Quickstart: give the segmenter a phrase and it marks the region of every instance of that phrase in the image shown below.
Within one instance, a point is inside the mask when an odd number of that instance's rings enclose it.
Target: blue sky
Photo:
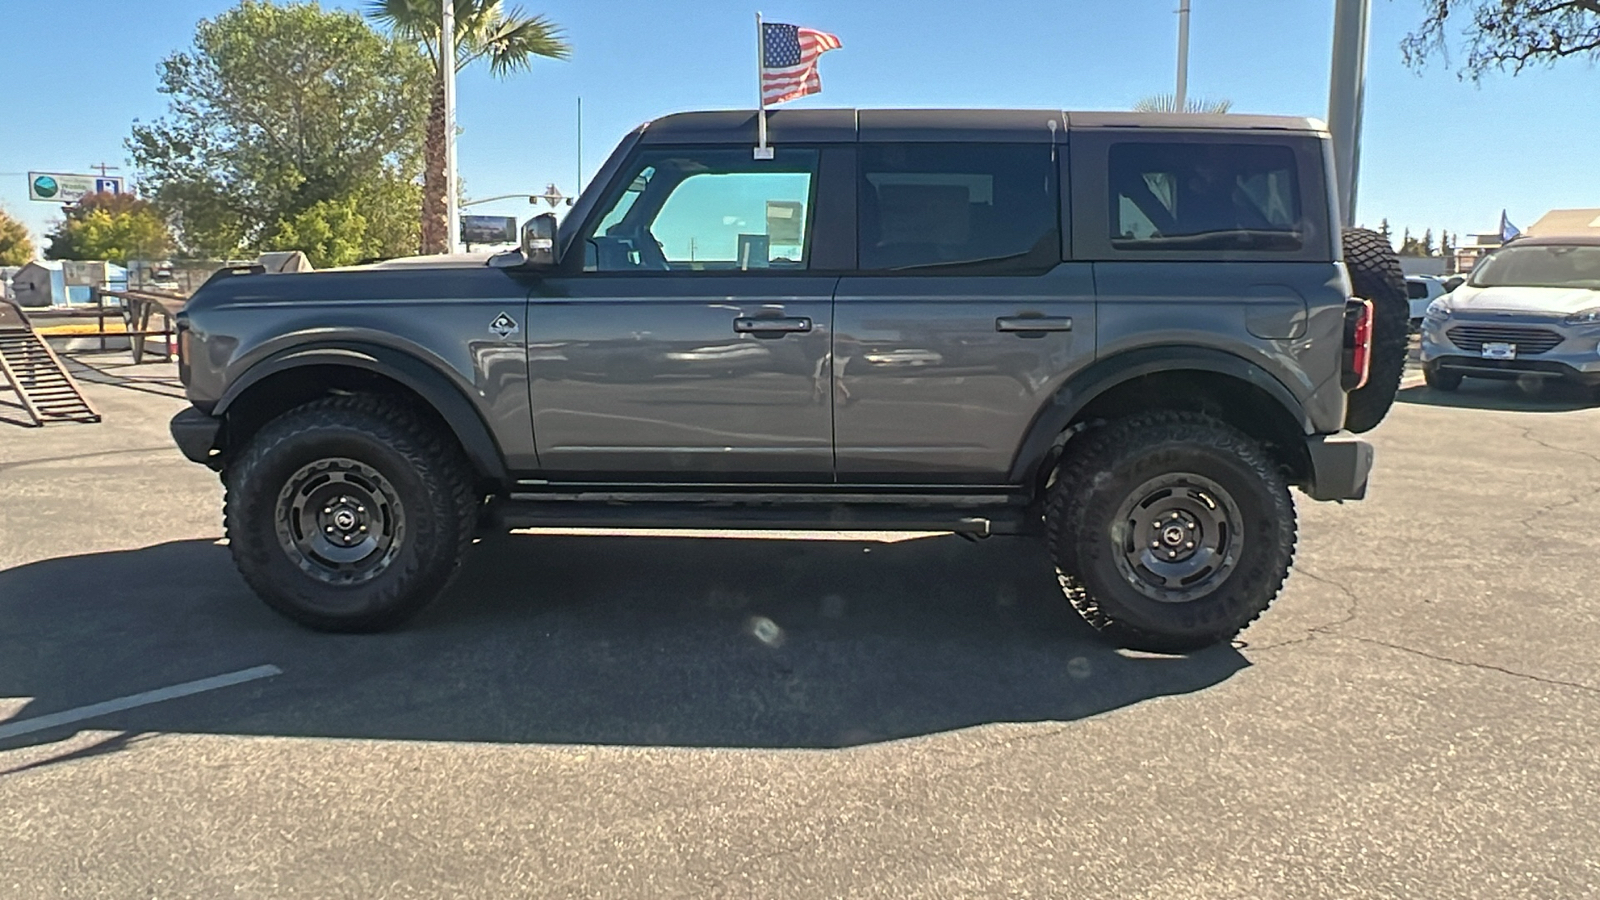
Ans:
[[[569,194],[577,181],[575,104],[584,98],[583,172],[593,173],[618,137],[641,122],[674,110],[754,106],[754,13],[835,32],[845,45],[822,61],[825,92],[795,106],[976,106],[1125,109],[1141,96],[1173,90],[1177,0],[991,0],[987,3],[892,0],[521,0],[527,9],[546,13],[566,27],[575,55],[501,82],[473,69],[459,79],[460,165],[471,197],[540,190],[550,181]],[[1374,0],[1359,215],[1364,222],[1468,232],[1493,230],[1503,207],[1523,226],[1552,207],[1600,206],[1600,69],[1585,61],[1462,83],[1442,60],[1418,75],[1402,65],[1398,43],[1421,15],[1422,0]],[[0,138],[0,203],[40,235],[58,214],[58,206],[27,200],[26,170],[85,172],[91,163],[127,164],[123,141],[133,120],[161,116],[166,99],[156,91],[159,59],[190,44],[194,24],[233,5],[224,0],[0,0],[0,20],[10,38],[0,53],[0,78],[8,86]],[[1235,111],[1325,116],[1333,0],[1193,0],[1190,94],[1232,99]],[[530,207],[521,201],[477,206],[473,212],[527,217]],[[328,2],[323,6],[361,8],[359,2]]]

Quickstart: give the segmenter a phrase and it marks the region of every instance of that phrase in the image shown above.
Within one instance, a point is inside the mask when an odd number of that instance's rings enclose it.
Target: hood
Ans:
[[[1505,311],[1567,315],[1600,306],[1600,291],[1582,288],[1532,287],[1491,287],[1479,288],[1463,285],[1448,295],[1451,308],[1456,311]]]
[[[481,252],[405,257],[386,260],[380,262],[326,269],[319,271],[364,271],[398,269],[476,268],[485,266],[494,252],[481,251]]]

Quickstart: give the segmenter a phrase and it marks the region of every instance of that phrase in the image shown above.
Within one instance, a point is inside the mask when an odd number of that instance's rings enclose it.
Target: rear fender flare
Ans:
[[[1040,468],[1048,459],[1059,438],[1088,404],[1107,391],[1131,380],[1149,374],[1184,370],[1209,372],[1229,376],[1261,389],[1278,401],[1308,435],[1315,433],[1315,428],[1303,405],[1282,381],[1257,364],[1228,352],[1200,347],[1149,347],[1128,351],[1097,361],[1070,379],[1039,409],[1014,459],[1009,475],[1012,484],[1034,484]]]

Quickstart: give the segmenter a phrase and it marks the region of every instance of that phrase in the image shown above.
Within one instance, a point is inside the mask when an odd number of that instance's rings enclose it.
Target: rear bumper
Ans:
[[[1307,450],[1311,465],[1310,482],[1301,488],[1315,501],[1364,499],[1374,459],[1374,449],[1371,444],[1346,432],[1336,434],[1314,435],[1307,438]]]
[[[176,444],[185,457],[194,462],[204,464],[214,469],[220,469],[220,455],[215,452],[222,423],[221,419],[210,416],[191,406],[178,413],[170,422],[169,429]]]

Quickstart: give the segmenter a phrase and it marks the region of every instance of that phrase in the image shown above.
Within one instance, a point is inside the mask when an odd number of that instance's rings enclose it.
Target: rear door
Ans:
[[[1003,483],[1029,424],[1062,382],[1094,359],[1095,299],[1090,265],[1063,261],[1060,210],[1062,161],[1055,128],[1007,136],[1007,140],[952,142],[938,131],[909,135],[893,126],[892,113],[862,113],[857,185],[858,271],[841,279],[835,299],[834,372],[835,450],[840,481]]]
[[[749,148],[648,148],[638,153],[580,241],[585,257],[581,271],[545,279],[530,298],[528,355],[534,434],[542,467],[548,473],[608,480],[831,481],[833,464],[829,357],[832,296],[838,275],[814,268],[812,232],[822,150],[785,147],[773,161],[754,161]]]

